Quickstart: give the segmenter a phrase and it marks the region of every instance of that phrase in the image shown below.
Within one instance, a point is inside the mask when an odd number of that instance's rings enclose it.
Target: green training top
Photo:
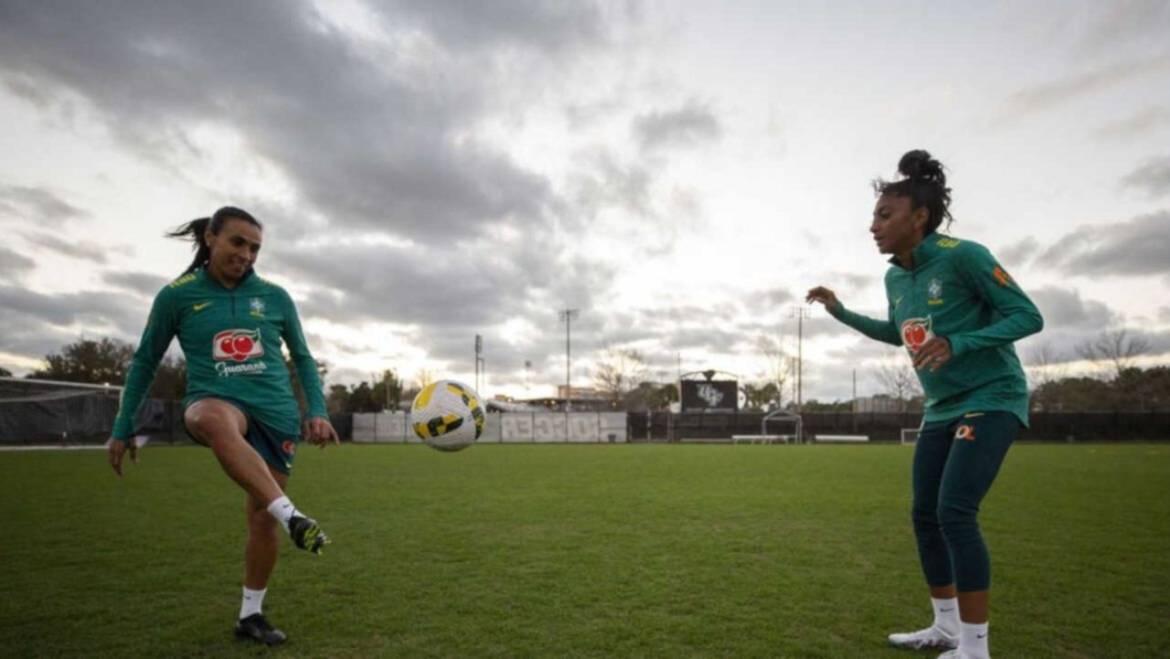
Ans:
[[[1013,413],[1026,427],[1028,420],[1028,393],[1026,379],[1012,342],[1042,330],[1043,320],[1037,308],[983,245],[939,234],[930,234],[913,251],[913,269],[906,270],[893,258],[884,280],[889,307],[885,322],[849,311],[841,304],[829,311],[834,317],[873,339],[906,347],[911,356],[931,337],[938,336],[948,339],[953,357],[932,373],[928,366],[916,371],[925,395],[925,421],[938,421],[977,411],[1005,411]]]
[[[300,414],[282,353],[282,340],[287,345],[306,395],[309,417],[328,417],[316,364],[308,348],[293,301],[285,290],[249,271],[234,289],[227,289],[201,269],[176,279],[157,293],[144,334],[131,363],[118,414],[112,436],[125,441],[132,433],[135,414],[173,337],[177,335],[187,362],[187,392],[183,405],[208,397],[226,398],[245,406],[247,412],[264,424],[289,435],[300,435]]]

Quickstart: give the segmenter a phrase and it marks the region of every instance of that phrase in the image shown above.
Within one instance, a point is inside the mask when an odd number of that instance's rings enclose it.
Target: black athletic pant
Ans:
[[[976,519],[980,504],[990,487],[1009,448],[1018,435],[1020,424],[1016,416],[1007,412],[969,413],[946,421],[925,423],[917,439],[913,467],[913,521],[921,563],[928,584],[933,587],[955,584],[960,592],[988,590],[990,583],[990,558]]]

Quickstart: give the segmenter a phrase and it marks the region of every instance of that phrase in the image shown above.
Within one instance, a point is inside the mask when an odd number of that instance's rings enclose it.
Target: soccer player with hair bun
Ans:
[[[339,440],[328,418],[316,363],[308,348],[293,301],[284,289],[256,275],[253,268],[262,243],[262,226],[252,215],[239,208],[223,207],[212,216],[191,221],[168,235],[192,240],[197,253],[185,273],[158,292],[143,335],[132,361],[108,448],[110,465],[120,477],[125,453],[137,462],[137,447],[131,438],[134,416],[172,339],[177,336],[187,362],[187,386],[182,420],[192,438],[210,448],[226,474],[245,491],[247,533],[243,595],[235,635],[269,645],[281,644],[287,637],[261,614],[268,581],[277,561],[280,528],[288,533],[296,546],[316,554],[330,541],[315,520],[297,510],[285,493],[297,446],[303,433],[310,442],[322,448]],[[309,418],[303,422],[281,351],[287,345],[307,398]]]
[[[906,347],[926,396],[924,414],[915,450],[912,473],[913,494],[912,517],[921,565],[933,604],[934,624],[917,632],[889,634],[888,643],[905,649],[946,649],[939,659],[988,659],[990,558],[977,521],[978,510],[1020,428],[1028,423],[1028,388],[1013,342],[1042,330],[1043,318],[1021,288],[983,245],[937,232],[944,219],[950,224],[950,192],[941,163],[924,150],[907,152],[898,162],[899,180],[874,182],[877,198],[870,230],[879,252],[891,255],[884,282],[889,310],[886,319],[873,319],[847,309],[830,289],[819,285],[808,292],[807,301],[821,303],[833,317],[875,340]]]

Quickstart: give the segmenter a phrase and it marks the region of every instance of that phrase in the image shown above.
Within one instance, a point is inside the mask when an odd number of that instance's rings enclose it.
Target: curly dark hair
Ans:
[[[935,232],[945,219],[948,227],[953,220],[949,207],[951,200],[951,189],[946,186],[946,176],[943,165],[924,150],[911,150],[902,156],[898,164],[898,172],[904,177],[896,181],[874,180],[873,185],[875,192],[878,196],[889,196],[908,197],[911,201],[912,211],[925,206],[929,212],[925,236]]]

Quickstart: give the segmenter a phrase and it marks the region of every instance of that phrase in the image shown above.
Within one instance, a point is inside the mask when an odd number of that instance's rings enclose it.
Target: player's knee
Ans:
[[[944,498],[939,504],[937,511],[938,523],[949,544],[960,544],[978,536],[977,509],[959,501]]]
[[[228,426],[226,420],[212,411],[200,409],[190,409],[184,418],[187,429],[205,442],[211,444],[218,438],[224,436]]]
[[[917,532],[930,531],[936,531],[939,527],[939,521],[937,511],[937,506],[928,505],[916,501],[912,507],[911,514],[913,525]]]

